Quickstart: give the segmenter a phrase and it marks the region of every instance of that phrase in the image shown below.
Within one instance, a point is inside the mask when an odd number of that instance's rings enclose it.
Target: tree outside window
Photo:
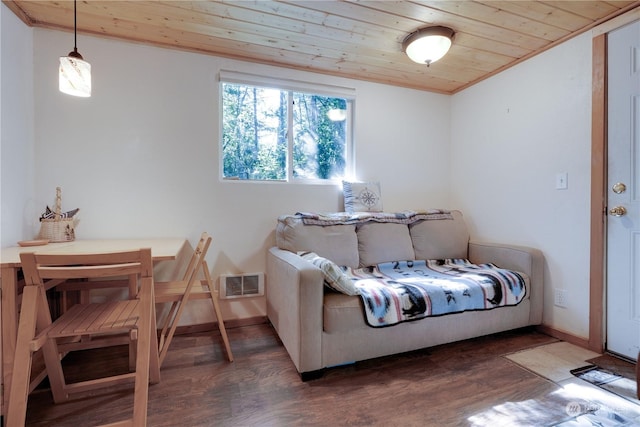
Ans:
[[[346,99],[292,91],[238,84],[222,83],[223,109],[222,156],[224,178],[244,180],[323,180],[340,179],[345,175],[347,162],[348,130],[351,121],[349,103]]]

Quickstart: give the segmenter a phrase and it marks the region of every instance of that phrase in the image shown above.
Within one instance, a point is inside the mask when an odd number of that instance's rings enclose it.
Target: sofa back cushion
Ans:
[[[370,266],[385,262],[404,260],[414,260],[415,256],[408,226],[404,224],[370,222],[362,224],[357,227],[358,248],[360,263],[360,267]]]
[[[284,215],[279,218],[276,230],[276,245],[281,249],[288,250],[295,253],[302,251],[314,252],[320,256],[331,260],[340,266],[348,266],[354,268],[359,266],[357,234],[356,236],[355,225],[335,225],[327,226],[305,225],[301,219],[291,215]]]
[[[419,259],[423,260],[430,259],[461,258],[467,258],[469,234],[461,212],[454,209],[451,213],[454,220],[425,220],[408,225],[415,255],[415,259]]]
[[[278,218],[276,233],[276,244],[279,248],[296,253],[303,251],[314,252],[320,256],[328,259],[339,265],[355,268],[374,265],[384,262],[419,259],[467,258],[469,234],[461,212],[451,211],[453,219],[436,219],[424,220],[407,225],[394,223],[367,222],[357,225],[305,225],[301,217],[293,215],[284,215]]]

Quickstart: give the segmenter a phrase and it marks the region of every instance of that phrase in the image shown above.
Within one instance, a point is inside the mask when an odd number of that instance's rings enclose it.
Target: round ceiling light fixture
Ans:
[[[442,26],[432,26],[419,29],[407,36],[404,40],[402,45],[405,52],[410,59],[417,63],[429,65],[443,57],[448,51],[451,46],[455,32],[450,28]]]

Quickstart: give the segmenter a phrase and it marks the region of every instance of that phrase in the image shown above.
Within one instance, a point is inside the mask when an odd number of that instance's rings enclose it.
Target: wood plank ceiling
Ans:
[[[640,5],[640,1],[499,1],[489,0],[467,1],[245,1],[116,1],[84,0],[77,3],[78,34],[89,34],[214,55],[448,94],[457,92],[538,53]],[[402,40],[418,28],[432,25],[448,26],[456,31],[453,46],[444,58],[429,67],[411,62],[402,51]],[[68,0],[46,1],[20,0],[2,1],[29,26],[73,31],[73,2]],[[82,35],[78,41],[78,49],[90,62],[92,53],[82,49]]]

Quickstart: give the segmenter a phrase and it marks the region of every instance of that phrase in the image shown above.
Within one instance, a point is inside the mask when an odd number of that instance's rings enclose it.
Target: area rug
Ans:
[[[638,426],[638,421],[627,417],[614,410],[612,410],[605,408],[598,408],[576,416],[570,419],[557,424],[553,424],[551,427],[605,427],[625,427]],[[570,409],[566,412],[570,413]]]
[[[598,387],[622,397],[636,404],[640,403],[636,396],[636,384],[635,380],[595,365],[589,365],[571,371],[571,374]]]
[[[640,421],[638,414],[640,410],[640,402],[635,398],[636,392],[635,381],[601,367],[593,365],[589,365],[569,371],[573,376],[592,385],[594,390],[599,390],[599,395],[590,393],[583,389],[579,395],[590,395],[586,400],[580,398],[567,403],[565,410],[568,418],[558,423],[552,424],[553,427],[576,427],[580,426],[621,427],[638,426]]]
[[[635,370],[636,364],[612,355],[606,353],[585,361],[586,363],[597,366],[604,369],[627,378],[632,379],[636,378]]]

